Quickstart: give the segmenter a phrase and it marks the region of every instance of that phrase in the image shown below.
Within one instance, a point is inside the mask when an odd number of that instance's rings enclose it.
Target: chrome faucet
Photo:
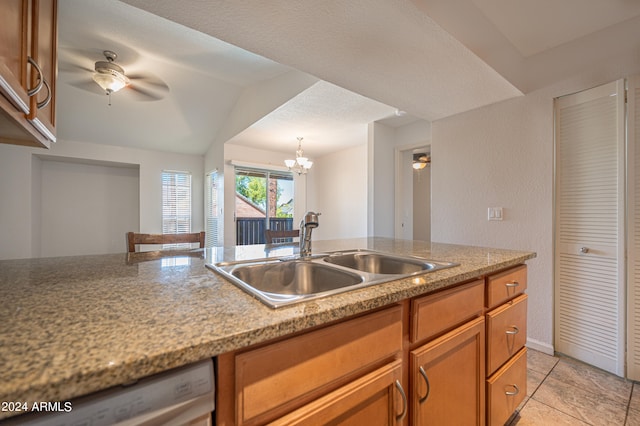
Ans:
[[[300,247],[299,251],[301,257],[309,257],[311,254],[311,241],[312,229],[319,226],[318,217],[322,213],[317,213],[309,211],[304,216],[300,223]]]

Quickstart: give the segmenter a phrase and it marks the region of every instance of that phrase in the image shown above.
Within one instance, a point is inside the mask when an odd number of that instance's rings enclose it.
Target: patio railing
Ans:
[[[246,218],[238,217],[236,220],[236,245],[263,244],[265,243],[264,233],[265,229],[265,218]],[[293,230],[293,218],[269,218],[269,228],[273,230]]]

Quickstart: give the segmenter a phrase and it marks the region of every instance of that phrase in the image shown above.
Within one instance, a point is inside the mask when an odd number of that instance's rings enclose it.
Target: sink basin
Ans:
[[[431,270],[437,267],[436,263],[426,260],[409,257],[402,257],[374,252],[361,252],[356,252],[330,255],[324,258],[324,261],[330,263],[357,270],[377,274],[399,274],[404,275]]]
[[[294,260],[284,262],[256,264],[234,268],[230,274],[259,291],[287,295],[303,295],[321,293],[362,283],[364,279],[360,275],[304,260]]]
[[[274,258],[249,261],[223,262],[207,265],[243,290],[257,298],[270,307],[275,308],[344,292],[455,266],[455,263],[434,261],[410,256],[401,256],[366,250],[351,250],[317,255],[307,258]]]

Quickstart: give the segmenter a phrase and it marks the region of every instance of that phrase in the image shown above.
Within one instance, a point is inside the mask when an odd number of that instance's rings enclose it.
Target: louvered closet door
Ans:
[[[556,100],[556,232],[555,287],[555,350],[583,361],[624,377],[625,330],[624,253],[624,81],[619,81]]]
[[[627,136],[629,165],[628,170],[628,205],[629,209],[628,222],[628,271],[627,275],[628,299],[627,310],[628,314],[627,327],[628,331],[627,338],[628,343],[627,364],[627,377],[632,380],[640,380],[640,76],[635,76],[628,80],[627,125],[628,138]]]

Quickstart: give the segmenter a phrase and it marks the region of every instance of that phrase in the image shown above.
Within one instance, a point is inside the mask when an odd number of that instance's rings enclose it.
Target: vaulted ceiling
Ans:
[[[581,68],[616,54],[615,38],[638,45],[640,38],[640,2],[628,0],[537,0],[533,3],[508,0],[356,0],[345,1],[273,0],[269,2],[208,0],[59,0],[59,48],[58,135],[65,139],[202,155],[230,121],[236,119],[238,100],[256,94],[255,105],[264,103],[267,89],[304,75],[308,83],[283,102],[268,103],[264,114],[229,138],[235,143],[290,153],[298,135],[315,141],[304,148],[313,157],[348,146],[369,122],[395,116],[396,109],[408,112],[409,116],[430,121],[524,94],[580,72]],[[94,61],[103,60],[102,50],[116,51],[119,63],[129,76],[142,77],[108,99],[91,79]]]

